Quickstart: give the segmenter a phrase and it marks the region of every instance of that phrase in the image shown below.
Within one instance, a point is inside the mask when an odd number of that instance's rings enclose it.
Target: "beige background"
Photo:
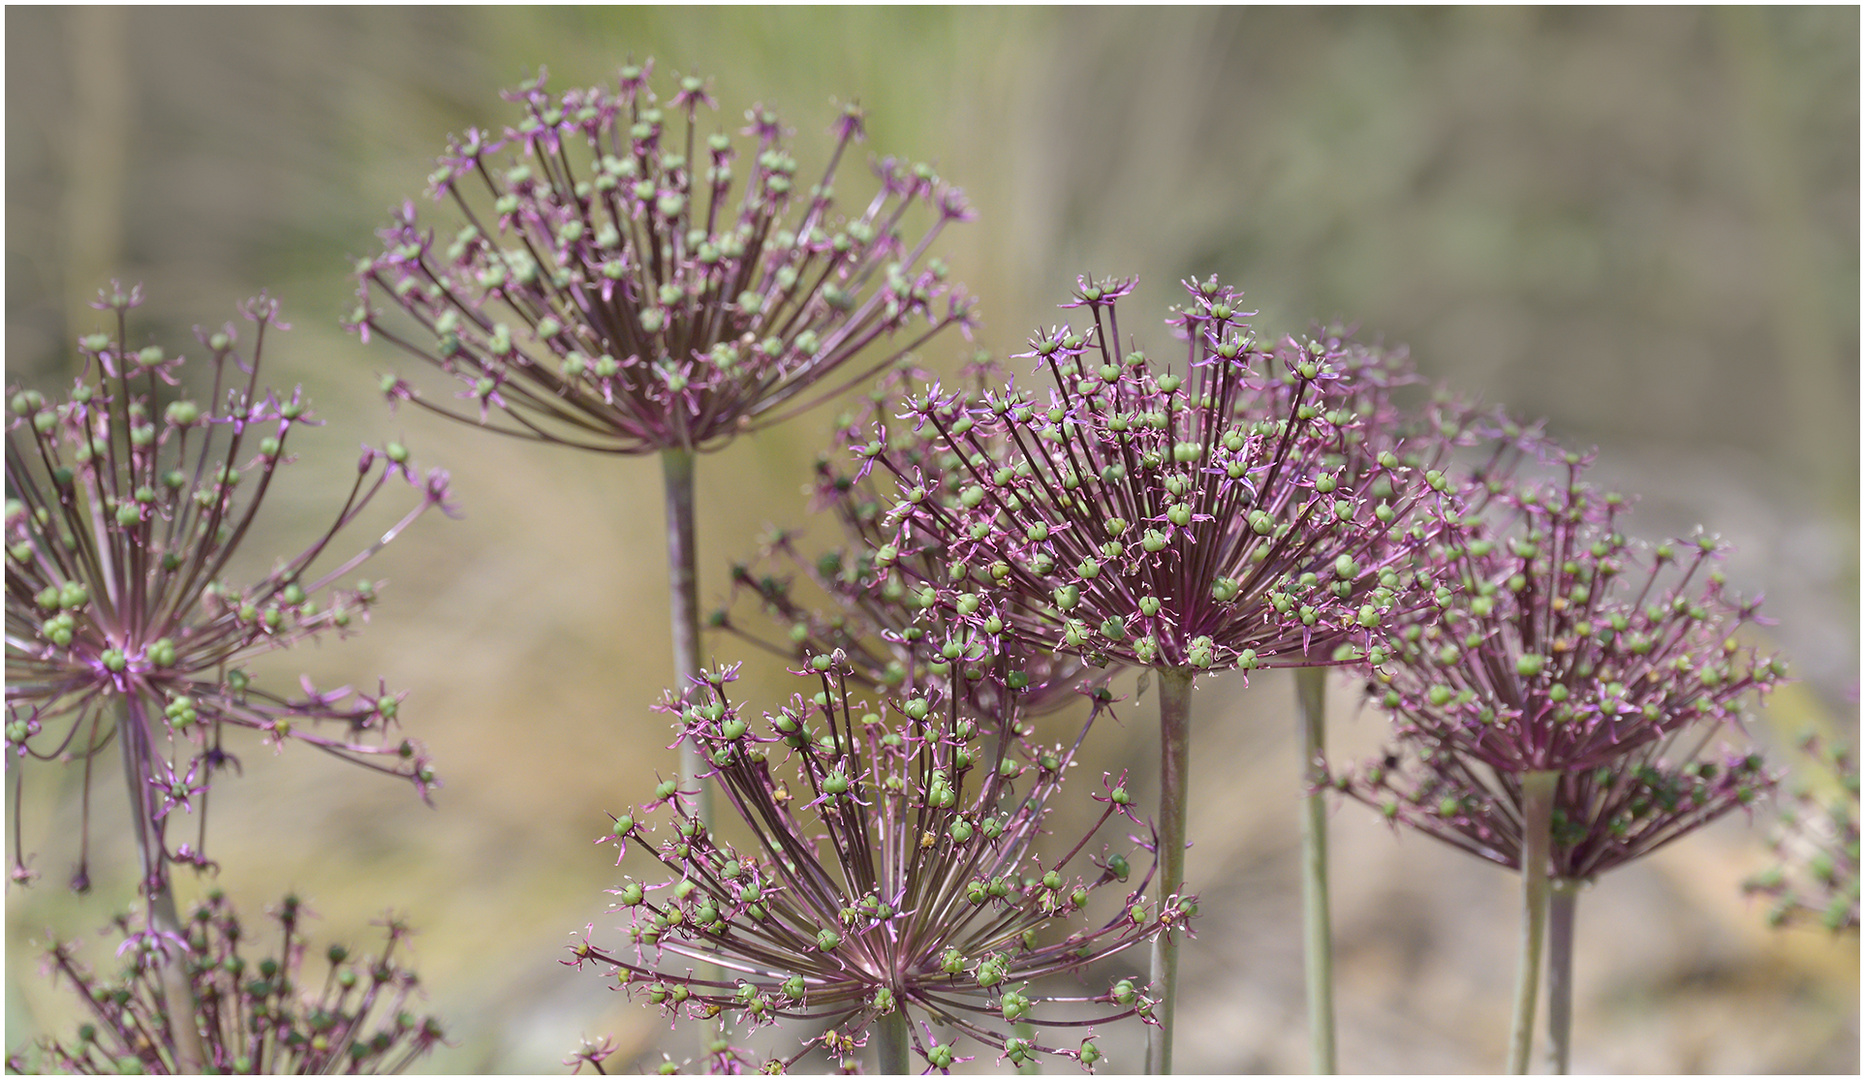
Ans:
[[[368,635],[277,658],[269,672],[406,687],[406,725],[432,748],[447,785],[428,812],[402,789],[298,751],[244,750],[245,771],[216,791],[211,840],[225,886],[249,909],[296,887],[323,916],[315,936],[363,945],[383,906],[408,913],[432,1005],[458,1034],[431,1069],[549,1071],[586,1034],[613,1033],[629,1055],[684,1048],[652,1014],[557,966],[565,941],[599,915],[616,870],[588,841],[672,759],[653,702],[669,671],[656,465],[519,445],[381,406],[374,378],[404,361],[335,329],[351,288],[345,273],[394,203],[416,196],[448,132],[511,118],[495,93],[545,63],[557,88],[604,79],[629,55],[715,76],[721,127],[761,100],[796,127],[806,172],[838,97],[871,110],[869,151],[928,159],[969,192],[981,219],[949,234],[948,260],[985,300],[981,345],[1002,356],[1047,322],[1079,272],[1142,274],[1127,326],[1153,342],[1178,277],[1216,273],[1243,287],[1271,331],[1338,315],[1412,348],[1422,370],[1601,449],[1600,476],[1643,499],[1634,526],[1657,536],[1703,523],[1740,546],[1729,572],[1745,592],[1763,591],[1801,682],[1777,696],[1754,734],[1770,744],[1808,726],[1857,734],[1858,17],[1856,9],[1603,11],[139,9],[12,9],[7,25],[7,379],[51,389],[73,361],[68,342],[93,325],[81,301],[113,274],[149,286],[141,329],[175,350],[263,284],[282,297],[294,326],[269,361],[275,384],[302,383],[327,420],[269,503],[273,531],[248,541],[254,565],[310,535],[361,441],[398,438],[454,472],[464,520],[426,519],[374,566],[391,584]],[[1734,884],[1764,861],[1760,830],[1735,820],[1609,877],[1581,903],[1577,1071],[1857,1071],[1857,938],[1767,931]],[[1180,1061],[1187,1070],[1303,1069],[1289,685],[1273,676],[1213,680],[1199,695],[1190,877],[1205,893],[1201,936],[1188,954]],[[1516,914],[1508,875],[1346,807],[1335,815],[1342,1066],[1357,1071],[1492,1071],[1502,1058]],[[25,830],[47,880],[7,894],[7,1048],[68,1019],[72,1007],[35,975],[35,942],[52,927],[90,938],[128,895],[127,847],[101,836],[94,894],[76,902],[60,887],[75,849],[75,778],[39,773],[29,793]],[[825,410],[706,458],[699,474],[702,603],[712,604],[764,525],[806,523],[800,487],[831,419]],[[1150,701],[1096,732],[1092,766],[1150,770]],[[1381,721],[1354,713],[1340,687],[1335,743],[1359,754],[1378,746]],[[770,665],[754,665],[750,685],[767,700],[788,691]],[[1114,1069],[1138,1064],[1132,1041],[1109,1034]],[[121,796],[104,783],[98,821],[121,814]],[[924,358],[948,367],[961,352],[955,338]]]

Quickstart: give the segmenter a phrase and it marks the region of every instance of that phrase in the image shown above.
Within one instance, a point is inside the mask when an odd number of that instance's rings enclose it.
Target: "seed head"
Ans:
[[[382,234],[386,249],[358,267],[360,304],[349,321],[365,339],[378,334],[457,379],[463,407],[435,403],[398,378],[385,381],[388,395],[512,435],[616,453],[712,448],[808,403],[798,399],[882,338],[890,343],[868,370],[883,368],[945,327],[970,321],[968,305],[929,249],[946,224],[972,216],[962,196],[924,167],[886,159],[875,164],[880,190],[856,211],[837,213],[832,187],[843,153],[863,136],[859,110],[846,110],[833,126],[835,149],[819,180],[805,188],[779,122],[760,107],[748,112],[749,161],[728,135],[702,133],[701,111],[716,108],[702,80],[688,78],[665,107],[648,87],[651,64],[626,69],[616,88],[546,93],[543,76],[507,95],[526,115],[497,137],[474,130],[454,140],[432,179],[433,195],[459,214],[439,238],[409,202]],[[383,309],[401,309],[407,319],[389,319]],[[923,230],[909,245],[906,229]]]
[[[1414,572],[1434,589],[1434,604],[1383,628],[1389,663],[1370,669],[1368,694],[1391,715],[1398,744],[1385,759],[1336,778],[1336,785],[1388,817],[1502,865],[1519,869],[1523,844],[1523,776],[1536,770],[1557,772],[1550,867],[1557,877],[1588,880],[1752,802],[1774,784],[1759,756],[1743,748],[1704,754],[1710,741],[1738,734],[1745,699],[1770,689],[1784,674],[1783,664],[1739,643],[1739,627],[1757,620],[1756,605],[1734,600],[1714,564],[1721,547],[1707,536],[1649,547],[1632,542],[1617,527],[1625,502],[1582,481],[1587,458],[1559,452],[1537,436],[1524,433],[1517,442],[1557,462],[1561,480],[1541,482],[1514,478],[1508,466],[1434,484],[1438,537],[1418,554]]]
[[[1757,619],[1757,605],[1734,600],[1714,564],[1723,548],[1707,535],[1642,549],[1616,528],[1625,500],[1582,482],[1586,458],[1569,454],[1563,458],[1564,483],[1475,481],[1449,486],[1433,505],[1441,538],[1423,553],[1416,572],[1435,587],[1434,605],[1385,627],[1392,663],[1376,671],[1369,692],[1394,717],[1396,733],[1513,775],[1537,770],[1578,771],[1619,763],[1632,750],[1692,725],[1735,722],[1743,699],[1773,687],[1785,666],[1740,643],[1738,628]]]
[[[1800,741],[1799,779],[1782,809],[1770,841],[1780,864],[1744,882],[1744,891],[1771,899],[1768,918],[1772,925],[1817,923],[1834,932],[1859,926],[1860,879],[1859,772],[1856,756],[1849,747],[1808,735]]]
[[[748,731],[726,693],[735,671],[709,674],[697,699],[677,709],[682,736],[698,744],[726,801],[752,835],[752,846],[742,848],[698,823],[679,784],[657,835],[646,808],[602,841],[646,851],[668,876],[652,882],[629,880],[618,890],[625,945],[577,944],[568,963],[607,965],[623,988],[678,1018],[704,1019],[729,1011],[750,1026],[801,1018],[826,1031],[776,1063],[787,1068],[816,1044],[841,1059],[865,1043],[871,1020],[899,1009],[917,1021],[914,1048],[938,1068],[954,1059],[931,1038],[930,1020],[1009,1054],[1018,1038],[1008,1026],[1053,1022],[1056,1002],[1096,1003],[1102,1020],[1149,1013],[1150,1001],[1130,984],[1090,998],[1054,996],[1041,980],[1085,969],[1186,922],[1194,906],[1188,896],[1162,905],[1144,896],[1152,871],[1135,879],[1124,856],[1091,848],[1098,829],[1117,815],[1137,824],[1129,808],[1103,793],[1100,820],[1060,858],[1044,858],[1034,849],[1049,807],[1078,746],[1041,747],[1020,736],[1013,696],[1000,695],[1001,711],[986,718],[968,714],[969,695],[868,704],[853,695],[848,666],[838,657],[823,671],[797,672],[813,688]],[[1023,1038],[1013,1052],[1083,1059],[1080,1048]],[[1098,892],[1111,886],[1121,900],[1107,917],[1088,918]],[[724,979],[695,978],[694,966],[705,960],[725,970]]]
[[[251,350],[243,349],[233,326],[198,335],[211,371],[206,386],[184,384],[182,356],[129,347],[128,311],[140,303],[140,290],[112,289],[97,307],[114,312],[114,332],[87,336],[80,345],[87,364],[65,403],[52,404],[35,390],[10,389],[7,435],[7,747],[20,760],[65,762],[123,748],[145,788],[132,808],[133,830],[152,875],[161,878],[164,859],[204,864],[198,845],[169,850],[163,837],[169,814],[209,788],[217,771],[236,761],[222,748],[225,727],[251,729],[276,748],[292,739],[411,782],[424,794],[434,779],[418,745],[390,736],[401,697],[380,687],[373,693],[303,687],[301,697],[255,686],[242,666],[253,658],[315,637],[358,630],[376,600],[374,584],[337,585],[427,509],[447,506],[447,475],[365,450],[349,493],[329,526],[306,547],[248,586],[227,578],[228,564],[249,532],[301,426],[316,425],[299,391],[282,399],[258,382],[267,331],[282,328],[276,303],[261,295],[244,309],[254,326]],[[393,478],[414,488],[415,504],[381,538],[333,566],[332,545]],[[15,879],[28,878],[15,814]],[[82,858],[75,882],[89,882]]]
[[[250,960],[256,935],[248,936],[231,904],[217,888],[194,908],[184,930],[187,941],[186,973],[200,1014],[186,1019],[199,1028],[210,1071],[226,1074],[400,1073],[445,1039],[437,1019],[410,1011],[420,990],[416,974],[400,965],[396,955],[409,929],[392,916],[385,920],[387,942],[379,956],[356,956],[339,944],[322,952],[324,972],[306,974],[307,941],[301,922],[310,913],[291,895],[267,913],[282,931],[282,948],[256,962]],[[47,952],[48,968],[66,977],[92,1017],[68,1040],[43,1039],[38,1045],[46,1071],[87,1074],[174,1073],[180,1070],[162,980],[162,954],[180,943],[132,927],[127,916],[118,918],[123,968],[115,982],[97,979],[78,961],[76,942],[55,942]],[[8,1059],[10,1071],[32,1071],[23,1054]]]
[[[898,697],[949,696],[957,685],[980,698],[971,705],[987,713],[997,708],[991,697],[1006,688],[1017,694],[1023,715],[1045,714],[1076,699],[1085,671],[1079,659],[1005,638],[1000,649],[987,653],[976,636],[924,603],[924,587],[908,585],[931,580],[966,581],[972,570],[929,545],[904,552],[888,549],[882,538],[892,527],[881,522],[884,496],[875,477],[839,467],[850,458],[866,463],[870,451],[859,443],[878,429],[892,452],[928,471],[938,467],[931,442],[907,425],[882,419],[908,380],[891,373],[862,406],[841,419],[835,449],[817,462],[817,509],[834,513],[848,542],[809,559],[797,549],[792,535],[780,532],[764,540],[757,563],[733,566],[734,598],[750,595],[777,631],[763,634],[752,619],[725,609],[714,615],[714,625],[798,663],[821,662],[840,649],[857,684]],[[983,601],[975,590],[956,599],[958,615],[975,615]],[[809,603],[802,589],[811,586],[825,596],[827,605]],[[935,497],[949,500],[957,496],[944,484]]]
[[[900,497],[883,516],[898,552],[936,551],[968,576],[918,580],[939,608],[990,648],[1007,639],[1078,655],[1089,663],[1187,669],[1224,669],[1341,661],[1362,656],[1367,627],[1414,601],[1381,581],[1382,571],[1418,540],[1405,521],[1415,494],[1411,468],[1391,451],[1372,456],[1354,396],[1373,391],[1349,377],[1367,356],[1322,340],[1258,346],[1236,292],[1213,282],[1187,283],[1189,301],[1171,321],[1187,349],[1177,371],[1122,343],[1115,304],[1133,282],[1084,282],[1072,307],[1088,310],[1087,327],[1061,326],[1033,337],[1029,354],[1052,385],[1040,395],[1009,386],[979,396],[932,387],[909,399],[904,417],[922,431],[938,470],[878,442],[871,456],[896,482]],[[967,594],[985,598],[966,614]]]

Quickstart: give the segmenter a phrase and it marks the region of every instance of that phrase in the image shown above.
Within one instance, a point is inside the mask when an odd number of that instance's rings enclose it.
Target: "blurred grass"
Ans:
[[[7,18],[7,381],[51,387],[73,363],[68,341],[92,324],[81,300],[111,275],[148,284],[140,330],[175,349],[262,285],[283,297],[294,328],[269,361],[275,382],[303,382],[326,420],[269,504],[280,529],[249,542],[260,553],[303,541],[361,442],[398,438],[454,472],[464,520],[425,520],[371,568],[391,585],[367,635],[276,659],[271,674],[407,687],[407,728],[430,744],[447,783],[430,813],[401,789],[302,753],[244,752],[245,772],[216,791],[211,840],[225,888],[254,909],[295,887],[322,913],[324,935],[364,947],[384,906],[409,913],[432,1003],[459,1035],[433,1070],[552,1070],[582,1031],[682,1051],[659,1019],[556,964],[571,933],[599,917],[614,868],[588,841],[670,764],[664,721],[649,711],[669,672],[658,482],[651,462],[578,457],[382,409],[374,376],[404,361],[335,330],[352,288],[345,274],[393,205],[419,194],[446,133],[511,117],[495,93],[545,64],[556,88],[606,79],[627,56],[713,75],[721,128],[761,101],[798,129],[799,160],[819,162],[832,100],[858,99],[870,112],[868,151],[927,159],[969,192],[981,219],[948,234],[947,260],[985,301],[979,344],[1002,357],[1055,313],[1077,273],[1142,275],[1128,330],[1155,343],[1178,278],[1216,273],[1243,286],[1274,332],[1337,315],[1411,348],[1423,371],[1600,448],[1603,478],[1643,497],[1634,526],[1655,536],[1702,524],[1738,542],[1731,579],[1767,600],[1803,685],[1769,710],[1769,722],[1857,733],[1858,10],[587,8],[8,9]],[[1583,903],[1576,1066],[1585,1071],[1857,1071],[1857,939],[1767,933],[1732,885],[1762,858],[1756,836],[1734,821],[1602,882]],[[1218,1071],[1301,1067],[1288,686],[1273,676],[1203,696],[1191,873],[1209,900],[1185,979],[1197,990],[1183,1063]],[[1395,841],[1351,806],[1336,817],[1344,1066],[1383,1071],[1488,1071],[1499,1057],[1513,902],[1507,877],[1412,836]],[[72,1007],[36,976],[32,944],[48,926],[90,938],[129,894],[127,876],[103,874],[82,901],[61,890],[77,810],[72,783],[39,776],[24,821],[46,881],[8,894],[8,1048],[69,1020]],[[833,415],[827,408],[706,458],[699,476],[702,605],[724,598],[727,567],[767,524],[810,526],[800,493]],[[1150,701],[1096,732],[1096,764],[1149,771]],[[789,691],[771,663],[751,662],[747,691],[773,703]],[[1380,723],[1343,715],[1338,744],[1371,752]],[[953,338],[923,359],[949,371],[965,350]],[[100,784],[99,821],[122,813]]]

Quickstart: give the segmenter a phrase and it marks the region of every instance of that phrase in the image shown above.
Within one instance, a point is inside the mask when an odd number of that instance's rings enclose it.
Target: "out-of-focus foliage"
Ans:
[[[1141,274],[1135,310],[1161,310],[1187,275],[1237,282],[1267,330],[1300,330],[1312,318],[1358,320],[1362,339],[1409,343],[1422,374],[1534,418],[1571,445],[1598,442],[1601,482],[1643,496],[1638,518],[1658,537],[1703,524],[1732,543],[1731,583],[1768,598],[1770,639],[1805,681],[1776,695],[1758,738],[1811,725],[1849,737],[1857,682],[1858,10],[768,9],[12,9],[7,14],[7,380],[51,391],[73,372],[86,299],[111,276],[148,283],[173,323],[145,327],[149,342],[175,340],[264,285],[296,312],[293,371],[330,425],[277,524],[301,533],[355,460],[343,445],[394,438],[452,473],[465,518],[442,541],[394,544],[372,572],[388,582],[369,637],[292,655],[320,681],[378,669],[411,691],[405,707],[450,782],[431,814],[310,760],[254,754],[215,817],[221,888],[253,905],[290,886],[315,899],[333,937],[355,938],[387,903],[412,915],[429,1007],[462,1034],[423,1068],[554,1070],[582,1032],[615,1037],[614,1065],[655,1053],[665,1025],[558,968],[569,933],[599,916],[616,871],[588,842],[670,759],[666,721],[648,710],[668,681],[659,486],[651,468],[510,444],[381,405],[374,388],[397,361],[340,333],[352,265],[403,198],[418,197],[447,134],[506,116],[497,94],[546,66],[563,85],[595,84],[631,57],[713,76],[719,101],[764,103],[793,121],[799,159],[821,160],[832,99],[862,103],[872,152],[928,160],[972,199],[979,222],[949,235],[952,273],[982,299],[979,345],[1002,358],[1055,314],[1077,274]],[[1604,882],[1584,906],[1576,1023],[1592,1035],[1577,1070],[1852,1070],[1857,1068],[1856,949],[1804,931],[1770,936],[1735,887],[1766,855],[1737,817]],[[1187,950],[1184,1067],[1223,1071],[1298,1068],[1302,1058],[1294,903],[1292,694],[1278,677],[1201,692],[1189,877],[1202,895],[1200,939]],[[1342,813],[1334,840],[1344,1068],[1440,1072],[1487,1068],[1503,1029],[1493,959],[1514,937],[1508,885],[1459,859]],[[828,408],[713,455],[699,479],[701,604],[716,605],[767,523],[830,537],[801,494],[834,419]],[[10,944],[47,929],[93,938],[134,880],[128,845],[100,837],[91,899],[44,887],[8,895]],[[8,1046],[70,1026],[25,948],[9,950]],[[1084,769],[1145,760],[1149,724],[1103,725],[1083,750]],[[28,814],[28,846],[80,820],[75,787]],[[1382,740],[1378,721],[1340,715],[1335,750],[1362,757]],[[745,692],[775,697],[783,677],[752,663]],[[957,340],[919,361],[955,372]],[[709,640],[710,662],[745,655],[724,636]],[[100,792],[98,821],[122,815]]]

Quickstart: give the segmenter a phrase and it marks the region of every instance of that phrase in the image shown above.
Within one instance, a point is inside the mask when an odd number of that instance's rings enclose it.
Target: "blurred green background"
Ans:
[[[927,9],[14,9],[6,11],[6,380],[51,390],[68,375],[95,289],[113,276],[148,286],[137,332],[179,350],[262,285],[283,298],[294,328],[271,352],[270,381],[303,384],[325,419],[269,501],[272,531],[248,540],[255,564],[310,538],[362,442],[398,438],[454,474],[463,520],[425,519],[373,565],[391,583],[367,635],[274,658],[268,673],[407,688],[406,728],[430,745],[447,784],[430,812],[401,788],[303,752],[244,748],[244,773],[216,789],[210,843],[222,884],[250,912],[293,887],[322,915],[313,939],[371,944],[368,921],[387,906],[409,915],[431,1004],[456,1034],[434,1071],[554,1071],[582,1034],[615,1036],[625,1061],[689,1046],[651,1012],[558,965],[565,943],[600,914],[618,871],[590,840],[670,764],[664,719],[648,711],[670,672],[657,466],[512,443],[380,404],[375,377],[407,362],[336,329],[352,288],[346,272],[400,199],[417,197],[447,133],[512,119],[496,92],[547,65],[553,89],[605,80],[629,57],[713,76],[722,129],[760,101],[795,127],[806,174],[839,99],[870,110],[868,151],[930,161],[971,195],[980,220],[947,233],[946,258],[983,301],[982,348],[1015,353],[1082,273],[1142,275],[1126,327],[1155,343],[1178,278],[1215,273],[1243,288],[1271,332],[1338,316],[1411,350],[1423,372],[1600,449],[1599,477],[1641,498],[1634,528],[1654,538],[1701,524],[1739,545],[1728,572],[1744,593],[1762,592],[1801,681],[1775,697],[1753,734],[1772,746],[1809,727],[1856,736],[1858,683],[1859,15],[1856,8],[1599,10]],[[1769,931],[1735,885],[1763,862],[1765,811],[1695,836],[1601,882],[1581,905],[1575,1068],[1579,1071],[1858,1071],[1858,938]],[[1291,687],[1274,675],[1213,680],[1201,697],[1189,877],[1205,894],[1199,939],[1188,952],[1179,1063],[1200,1072],[1303,1070]],[[1517,908],[1510,877],[1346,807],[1334,817],[1342,1067],[1354,1071],[1491,1071],[1502,1057]],[[47,929],[90,940],[131,893],[127,845],[101,837],[92,895],[76,900],[61,887],[75,850],[76,778],[38,774],[23,820],[43,881],[7,891],[7,1049],[71,1023],[74,1007],[35,973]],[[707,457],[699,475],[702,604],[724,599],[729,560],[750,555],[762,527],[806,522],[801,489],[833,416],[826,409]],[[1096,731],[1091,765],[1150,773],[1151,701]],[[1382,723],[1353,709],[1342,684],[1334,740],[1348,756],[1372,752]],[[773,664],[750,667],[753,700],[790,693]],[[1115,1070],[1138,1065],[1138,1040],[1106,1037]],[[964,350],[954,336],[922,359],[948,371]],[[96,812],[107,827],[124,809],[106,782]]]

